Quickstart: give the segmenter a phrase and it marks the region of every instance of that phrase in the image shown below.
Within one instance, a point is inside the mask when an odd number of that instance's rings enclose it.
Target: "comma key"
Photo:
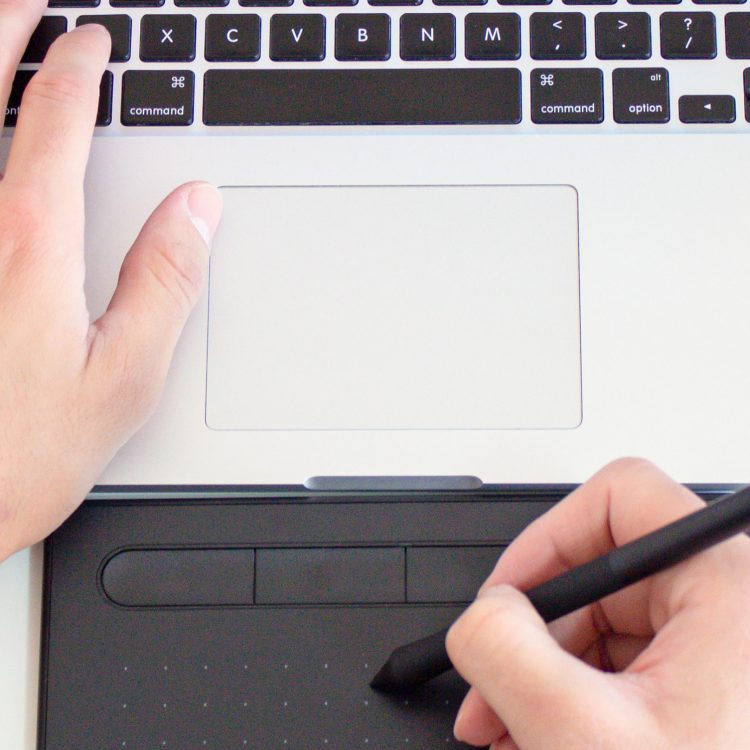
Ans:
[[[137,70],[130,70],[123,73],[123,85],[121,120],[124,126],[186,126],[192,124],[194,115],[194,73],[186,70]]]
[[[668,71],[663,68],[620,68],[613,71],[613,114],[616,122],[626,124],[655,123],[667,123],[670,118],[669,87]]]

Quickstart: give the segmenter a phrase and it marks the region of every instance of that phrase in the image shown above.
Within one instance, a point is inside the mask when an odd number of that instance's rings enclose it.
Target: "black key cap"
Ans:
[[[24,70],[16,72],[5,113],[5,127],[14,127],[17,123],[23,94],[35,71]],[[113,74],[107,70],[103,76],[100,88],[100,96],[96,124],[100,126],[111,124]]]
[[[600,13],[596,15],[595,21],[596,43],[596,56],[600,59],[647,59],[651,57],[651,29],[650,16],[646,13],[636,12],[632,13]]]
[[[680,4],[683,0],[628,0],[629,4],[640,5],[663,4]]]
[[[383,61],[390,59],[390,17],[386,14],[377,13],[357,14],[347,14],[337,15],[335,23],[335,56],[337,60],[346,61]]]
[[[221,7],[229,5],[229,0],[175,0],[175,5],[178,7]]]
[[[240,0],[239,5],[245,7],[278,7],[291,6],[294,0]]]
[[[194,109],[194,75],[192,71],[182,70],[158,70],[138,71],[130,70],[123,74],[122,84],[123,88],[121,120],[124,126],[184,126],[192,124]]]
[[[606,5],[615,4],[618,0],[563,0],[564,4],[569,5]]]
[[[726,50],[728,58],[737,59],[750,59],[750,13],[731,12],[726,14],[725,19]]]
[[[358,2],[358,0],[303,0],[306,6],[322,7],[325,6],[355,6]]]
[[[750,68],[748,68],[743,71],[743,86],[745,101],[745,119],[750,123]]]
[[[113,89],[114,77],[112,71],[105,71],[100,86],[100,90],[99,103],[97,112],[96,125],[100,127],[111,125],[112,119]]]
[[[124,8],[135,7],[160,7],[164,5],[165,0],[110,0],[110,5],[113,7],[120,7]]]
[[[325,58],[325,16],[318,14],[274,14],[271,19],[270,34],[270,58],[275,61],[319,61]]]
[[[49,8],[90,8],[99,6],[101,0],[49,0],[48,5]]]
[[[195,60],[196,46],[196,18],[191,15],[160,15],[145,15],[141,22],[140,59],[148,62],[189,61]]]
[[[523,6],[542,5],[546,5],[551,4],[552,0],[498,0],[499,5],[514,5]]]
[[[557,59],[584,59],[586,52],[585,27],[585,16],[581,13],[533,13],[530,19],[531,57],[538,60]]]
[[[21,60],[24,63],[41,63],[46,55],[51,45],[56,39],[67,31],[67,19],[62,16],[47,16],[42,18],[32,35]]]
[[[487,2],[487,0],[433,0],[433,4],[437,6],[456,6],[479,5],[485,5]]]
[[[707,12],[685,13],[672,13],[662,13],[660,20],[661,50],[662,57],[669,59],[708,59],[716,57],[717,49],[715,19],[713,13]]]
[[[626,124],[651,123],[667,123],[670,118],[670,110],[668,72],[663,68],[620,68],[613,71],[613,114],[616,122]]]
[[[471,13],[466,15],[465,22],[465,52],[467,59],[476,60],[511,60],[518,59],[521,53],[520,26],[520,16],[515,13]]]
[[[424,13],[422,14],[405,14],[401,16],[400,25],[400,55],[402,59],[414,61],[419,60],[451,60],[455,58],[456,44],[456,25],[454,15],[445,13],[439,14]]]
[[[603,77],[601,69],[589,69],[564,68],[560,69],[536,69],[531,72],[531,113],[533,122],[541,124],[579,124],[600,123],[603,119]]]
[[[257,61],[260,56],[260,17],[255,14],[247,13],[243,14],[214,14],[207,16],[206,25],[205,59],[214,62],[247,61]]]
[[[5,110],[5,127],[15,127],[17,123],[18,117],[20,110],[22,97],[25,90],[35,71],[16,71],[8,101]]]
[[[373,6],[416,6],[422,4],[422,0],[368,0],[369,4]]]
[[[747,0],[692,0],[696,4],[706,4],[704,5],[713,4],[743,4],[747,2]]]
[[[207,71],[204,81],[204,121],[206,125],[326,125],[503,124],[519,123],[521,116],[521,80],[519,70],[506,68],[376,69],[267,70],[229,69]]]
[[[680,119],[683,123],[694,124],[731,123],[735,121],[736,117],[735,100],[733,96],[725,95],[710,95],[706,96],[692,95],[684,95],[679,98],[679,113]]]
[[[116,15],[87,15],[81,16],[77,19],[76,26],[94,23],[101,24],[107,28],[112,39],[112,48],[109,62],[125,62],[130,60],[131,52],[132,23],[130,16],[123,14]]]

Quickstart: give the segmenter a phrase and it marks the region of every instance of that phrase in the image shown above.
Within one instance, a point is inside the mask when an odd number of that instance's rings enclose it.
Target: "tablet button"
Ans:
[[[403,548],[386,547],[380,548],[276,549],[257,549],[256,588],[256,604],[331,604],[404,603],[405,554]]]

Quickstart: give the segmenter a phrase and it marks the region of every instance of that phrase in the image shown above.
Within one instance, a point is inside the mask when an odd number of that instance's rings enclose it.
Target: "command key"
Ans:
[[[192,124],[194,116],[194,74],[190,71],[171,71],[167,70],[131,71],[123,73],[122,111],[121,116],[122,124],[126,126],[186,126]]]
[[[531,109],[533,122],[541,124],[589,124],[603,122],[603,79],[602,70],[596,69],[556,68],[558,69],[534,69],[531,74]]]

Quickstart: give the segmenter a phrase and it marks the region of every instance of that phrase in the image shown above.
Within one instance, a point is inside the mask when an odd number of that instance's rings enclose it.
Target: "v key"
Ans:
[[[270,58],[275,61],[319,61],[325,58],[325,17],[320,14],[276,14],[271,17],[270,30]]]

